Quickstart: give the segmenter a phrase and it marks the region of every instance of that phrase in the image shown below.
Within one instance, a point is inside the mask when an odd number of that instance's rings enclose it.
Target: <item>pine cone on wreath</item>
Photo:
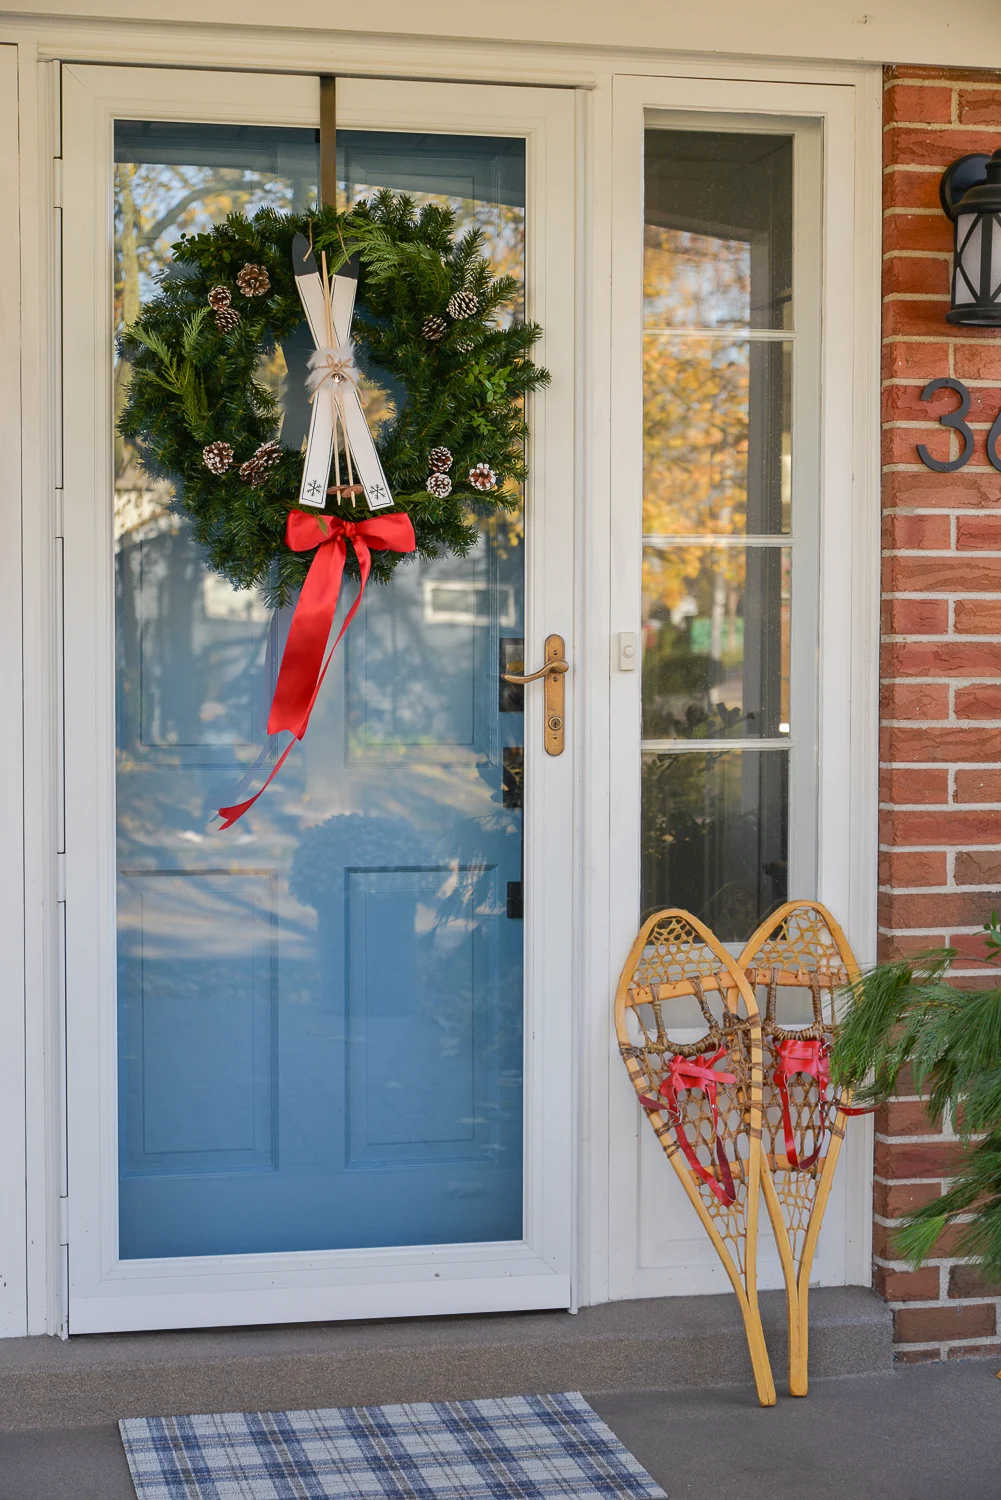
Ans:
[[[257,264],[247,263],[236,276],[237,286],[242,294],[248,298],[262,296],[269,291],[271,284],[269,274],[263,266]]]
[[[207,296],[208,305],[216,312],[229,307],[231,300],[231,292],[225,285],[217,285],[210,290]]]
[[[468,473],[468,481],[476,489],[483,492],[491,490],[496,487],[497,480],[495,472],[487,463],[481,462],[473,467]]]
[[[444,499],[452,492],[452,482],[448,475],[439,471],[431,473],[426,483],[427,492],[435,498]]]
[[[274,466],[281,458],[281,446],[272,440],[260,445],[252,457],[241,465],[239,472],[240,478],[253,487],[263,484],[268,469]]]
[[[227,334],[234,331],[240,320],[240,315],[234,308],[226,306],[216,311],[214,320],[217,328],[221,333]]]
[[[428,455],[428,462],[431,470],[439,472],[445,472],[452,467],[453,456],[446,446],[435,446]]]
[[[259,446],[253,457],[266,468],[272,467],[280,461],[282,450],[280,444],[274,440],[269,440]]]
[[[467,318],[472,316],[477,312],[479,305],[477,297],[471,292],[462,290],[455,293],[451,296],[446,306],[446,311],[450,317],[456,320]]]
[[[266,476],[266,467],[258,462],[256,458],[252,457],[241,465],[239,471],[239,478],[252,487],[258,487],[263,483]]]
[[[234,451],[230,444],[220,440],[216,440],[204,447],[202,451],[202,456],[204,464],[213,474],[220,475],[226,472],[232,464]]]
[[[423,322],[421,331],[424,338],[433,342],[439,341],[445,334],[448,326],[445,319],[437,315],[429,315]]]

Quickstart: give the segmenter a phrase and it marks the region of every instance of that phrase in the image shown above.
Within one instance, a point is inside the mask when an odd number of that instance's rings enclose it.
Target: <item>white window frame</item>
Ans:
[[[873,481],[872,426],[859,402],[877,399],[878,301],[870,270],[860,256],[870,243],[855,221],[868,225],[867,173],[856,157],[856,98],[848,88],[742,79],[617,77],[612,135],[610,393],[611,412],[610,633],[638,632],[642,522],[642,358],[643,133],[646,123],[702,119],[706,128],[786,129],[795,119],[822,133],[822,171],[814,181],[797,169],[798,208],[818,187],[822,242],[814,258],[821,266],[818,434],[811,433],[809,378],[802,357],[796,383],[800,409],[794,415],[794,504],[816,490],[816,546],[802,515],[793,519],[794,531],[818,559],[815,772],[799,747],[792,749],[790,800],[808,829],[815,809],[815,838],[794,849],[789,895],[816,895],[838,915],[863,962],[872,959],[874,938],[878,594],[878,490]],[[660,1182],[649,1156],[660,1151],[643,1123],[608,1028],[608,1242],[594,1253],[597,1280],[604,1260],[606,1294],[613,1298],[688,1294],[723,1290],[720,1269],[679,1213],[675,1240],[654,1256],[644,1231],[644,1204]],[[625,955],[638,927],[640,850],[640,673],[614,670],[610,677],[608,953],[612,972]],[[871,1239],[871,1123],[854,1121],[818,1253],[817,1278],[827,1284],[868,1283]],[[802,703],[806,652],[792,672]],[[762,1273],[762,1284],[782,1285],[777,1263]],[[808,274],[811,257],[796,249],[797,271]],[[818,458],[815,480],[810,476],[811,438]],[[802,569],[792,588],[804,589]]]

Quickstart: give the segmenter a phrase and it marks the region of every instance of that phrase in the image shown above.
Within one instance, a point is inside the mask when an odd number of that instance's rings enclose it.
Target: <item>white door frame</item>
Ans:
[[[315,126],[320,115],[317,78],[74,65],[63,72],[65,451],[73,456],[65,475],[65,720],[72,749],[66,767],[66,888],[69,1225],[69,1330],[81,1332],[473,1312],[570,1306],[574,1232],[572,999],[575,893],[572,879],[577,725],[573,673],[568,682],[568,752],[558,759],[542,754],[542,693],[526,693],[525,1036],[525,1233],[523,1242],[351,1251],[121,1261],[117,1252],[117,1101],[115,869],[114,645],[111,313],[113,124],[115,117]],[[576,231],[574,98],[563,89],[349,79],[338,82],[338,120],[342,127],[524,136],[527,144],[527,314],[547,330],[537,357],[553,371],[552,387],[532,400],[525,658],[541,661],[545,635],[560,632],[574,661],[574,385]]]
[[[802,194],[821,189],[820,433],[810,421],[801,433],[819,488],[819,676],[816,683],[816,894],[841,919],[863,963],[874,958],[878,662],[878,464],[871,440],[876,424],[867,406],[878,398],[878,285],[867,262],[879,216],[870,194],[879,185],[857,143],[870,144],[868,127],[856,117],[867,102],[864,91],[832,85],[714,78],[620,76],[614,80],[611,140],[611,410],[610,632],[639,631],[642,485],[641,390],[643,131],[647,112],[677,112],[686,128],[697,115],[711,129],[714,115],[733,129],[735,116],[782,130],[794,119],[819,123],[823,139],[821,180],[815,185],[796,176]],[[725,1280],[713,1254],[700,1255],[704,1239],[679,1218],[677,1238],[664,1254],[652,1254],[644,1231],[644,1204],[659,1194],[664,1163],[658,1145],[645,1126],[617,1052],[613,1028],[607,1020],[603,1038],[608,1072],[607,1260],[598,1249],[594,1261],[607,1266],[607,1295],[613,1298],[675,1295],[724,1290]],[[637,929],[639,913],[640,672],[617,672],[613,658],[610,675],[608,950],[611,988]],[[818,1256],[817,1278],[827,1284],[869,1282],[872,1121],[853,1121]],[[771,1281],[782,1285],[776,1258]]]

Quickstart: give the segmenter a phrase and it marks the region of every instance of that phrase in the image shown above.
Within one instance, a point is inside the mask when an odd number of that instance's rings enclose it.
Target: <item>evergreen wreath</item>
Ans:
[[[421,558],[466,553],[476,540],[478,514],[518,508],[518,484],[526,477],[524,396],[548,383],[549,375],[529,357],[542,329],[524,321],[502,325],[496,314],[519,293],[515,277],[493,275],[477,228],[456,236],[452,211],[385,191],[341,214],[327,208],[299,217],[264,208],[249,219],[237,213],[207,233],[181,237],[157,295],[120,338],[120,351],[133,367],[119,432],[134,443],[145,471],[173,482],[176,507],[189,518],[210,566],[239,588],[259,587],[275,607],[292,601],[314,554],[293,552],[285,543],[286,518],[297,506],[303,454],[277,442],[281,415],[275,395],[260,382],[260,361],[303,321],[290,250],[297,231],[310,239],[318,258],[324,250],[332,273],[357,253],[360,277],[351,334],[361,361],[377,378],[382,371],[406,398],[375,439],[397,510],[409,514]],[[385,581],[402,559],[401,554],[382,549],[372,554],[372,577]],[[360,521],[368,510],[329,496],[324,513]],[[431,482],[442,475],[435,455],[448,451],[451,482]],[[483,492],[487,472],[495,483]]]

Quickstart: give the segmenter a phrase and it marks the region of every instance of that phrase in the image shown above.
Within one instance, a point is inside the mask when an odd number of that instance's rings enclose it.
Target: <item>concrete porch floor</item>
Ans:
[[[780,1394],[777,1407],[762,1411],[747,1388],[625,1392],[588,1398],[596,1409],[673,1500],[941,1500],[995,1500],[1001,1491],[1001,1384],[996,1376],[997,1360],[908,1367],[884,1373],[813,1380],[809,1398],[797,1401]],[[0,1500],[136,1500],[115,1424],[0,1433]]]

